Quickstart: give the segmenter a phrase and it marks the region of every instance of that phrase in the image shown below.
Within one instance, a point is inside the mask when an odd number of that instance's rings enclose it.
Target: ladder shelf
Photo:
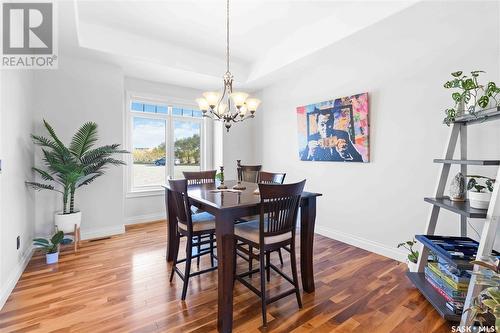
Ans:
[[[500,160],[468,160],[448,159],[449,160],[443,159],[434,159],[434,163],[455,164],[473,165],[488,166],[499,166],[500,164]]]
[[[470,207],[469,201],[459,202],[461,201],[453,201],[448,197],[444,197],[442,198],[424,198],[424,201],[461,215],[470,218],[479,218],[484,219],[487,215],[487,210],[483,209],[478,209]]]
[[[500,181],[495,183],[489,206],[487,210],[476,209],[471,207],[468,201],[460,202],[453,201],[444,195],[448,178],[450,173],[451,165],[459,165],[462,174],[467,175],[468,165],[491,166],[500,166],[499,160],[467,160],[467,127],[472,124],[478,124],[488,121],[500,119],[500,106],[492,109],[479,111],[474,115],[465,115],[458,118],[450,125],[450,131],[443,158],[434,160],[434,163],[441,163],[439,176],[433,197],[424,198],[424,201],[432,204],[426,226],[425,235],[435,235],[435,232],[440,210],[444,209],[455,213],[459,216],[460,222],[459,236],[467,237],[467,218],[479,218],[485,220],[477,251],[476,258],[488,257],[492,254],[500,213]],[[412,283],[435,308],[442,317],[453,322],[460,321],[460,325],[465,326],[469,321],[470,310],[459,316],[446,307],[446,300],[426,279],[424,273],[431,245],[420,242],[419,246],[418,271],[414,273],[408,271],[407,276]],[[472,299],[481,291],[482,287],[476,284],[476,277],[473,273],[471,277],[464,305],[464,310],[470,307]],[[454,160],[454,153],[457,146],[459,147],[459,158]],[[497,170],[496,179],[500,180],[500,167]],[[478,266],[474,266],[475,271]]]

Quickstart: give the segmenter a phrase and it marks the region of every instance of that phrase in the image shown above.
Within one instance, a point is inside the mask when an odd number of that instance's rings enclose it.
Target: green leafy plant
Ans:
[[[68,238],[64,238],[64,234],[63,231],[59,231],[53,235],[50,239],[40,238],[35,238],[33,241],[33,245],[37,247],[42,249],[42,251],[49,254],[58,252],[60,243],[61,244],[67,244],[72,242],[72,240]]]
[[[41,147],[46,171],[36,167],[31,168],[39,175],[43,182],[35,182],[27,181],[26,184],[30,187],[36,190],[49,190],[58,192],[62,194],[63,202],[63,214],[70,214],[75,212],[74,207],[76,189],[90,184],[97,178],[103,175],[108,166],[114,166],[123,165],[126,163],[112,157],[115,154],[129,152],[119,149],[119,144],[107,145],[95,148],[94,147],[98,139],[97,130],[97,124],[93,122],[88,122],[82,125],[73,137],[68,148],[60,140],[52,127],[47,121],[43,120],[44,125],[50,136],[49,138],[37,135],[31,135],[33,142]]]
[[[419,253],[418,251],[413,249],[413,246],[417,244],[418,243],[414,240],[410,240],[410,241],[403,242],[398,244],[397,247],[397,248],[401,248],[401,247],[405,249],[409,252],[408,256],[408,260],[411,262],[416,263],[418,262]]]
[[[488,82],[486,86],[481,84],[478,79],[481,73],[486,73],[483,71],[478,70],[470,72],[470,77],[463,74],[462,70],[451,73],[452,79],[444,83],[444,87],[447,89],[453,89],[454,91],[451,96],[455,104],[453,108],[449,108],[445,110],[446,117],[445,117],[444,122],[448,125],[454,121],[458,113],[465,105],[469,104],[467,111],[471,114],[477,116],[476,107],[479,107],[483,109],[487,107],[490,101],[494,101],[495,106],[498,106],[500,102],[500,88],[493,82]]]
[[[467,189],[476,192],[483,192],[487,188],[489,192],[493,192],[493,186],[496,180],[495,179],[484,176],[476,175],[469,175],[466,177],[470,178],[467,185]],[[478,181],[478,179],[485,179],[484,184],[486,185],[481,185]]]
[[[493,315],[495,319],[495,329],[498,333],[500,329],[500,262],[497,258],[494,263],[490,263],[482,261],[473,261],[470,262],[483,268],[478,271],[472,272],[476,277],[476,284],[485,287],[477,296],[472,299],[471,305],[465,312],[470,311],[469,321],[468,324],[470,325],[477,321],[483,326],[488,320],[488,314]]]

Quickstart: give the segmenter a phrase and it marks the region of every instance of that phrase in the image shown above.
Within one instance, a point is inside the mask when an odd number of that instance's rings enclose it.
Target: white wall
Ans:
[[[255,128],[256,118],[247,120],[240,123],[233,124],[228,133],[224,127],[223,130],[223,164],[225,168],[225,180],[232,180],[237,179],[237,172],[236,168],[238,159],[240,159],[242,164],[251,165],[256,164],[260,164],[260,160],[255,157],[255,146],[256,142],[255,137]],[[260,117],[260,110],[257,110],[257,117]]]
[[[35,108],[36,133],[46,134],[42,124],[43,117],[49,122],[63,141],[68,143],[75,132],[85,121],[95,121],[99,127],[99,145],[116,143],[123,144],[123,103],[124,99],[123,82],[123,74],[120,68],[100,62],[78,59],[70,56],[60,55],[59,69],[48,71],[37,71],[34,76],[36,91],[33,97]],[[83,238],[94,238],[123,232],[124,216],[124,202],[123,167],[110,167],[106,174],[88,186],[80,188],[76,195],[76,205],[83,213],[81,228]],[[53,227],[53,213],[62,209],[61,197],[51,192],[39,192],[36,197],[36,234],[48,234]],[[40,165],[40,152],[37,148],[36,164]]]
[[[32,82],[33,72],[21,70],[5,70],[1,74],[0,140],[0,157],[2,161],[2,171],[0,176],[0,308],[1,308],[15,285],[30,257],[32,252],[32,240],[34,233],[34,193],[25,186],[24,181],[32,179],[33,175],[31,169],[33,162],[33,145],[29,135],[34,131],[33,114],[33,106],[29,97],[33,93]],[[20,235],[20,250],[16,249],[16,237]]]
[[[398,259],[405,256],[394,248],[397,243],[423,233],[430,206],[422,201],[424,196],[431,196],[435,188],[439,166],[432,163],[433,158],[442,157],[449,128],[441,124],[444,115],[442,110],[451,105],[450,93],[441,86],[452,71],[482,69],[489,73],[485,77],[499,82],[499,17],[498,2],[423,2],[347,38],[296,64],[293,71],[284,72],[281,80],[263,89],[259,94],[263,100],[262,109],[255,125],[257,145],[255,151],[256,160],[262,161],[266,170],[286,170],[288,182],[307,178],[306,190],[324,193],[318,200],[317,232]],[[299,162],[296,128],[297,128],[295,107],[364,92],[369,92],[371,163]],[[469,139],[470,158],[500,157],[500,127],[497,123],[470,128]],[[458,216],[444,212],[436,232],[443,234],[457,234],[459,229]]]

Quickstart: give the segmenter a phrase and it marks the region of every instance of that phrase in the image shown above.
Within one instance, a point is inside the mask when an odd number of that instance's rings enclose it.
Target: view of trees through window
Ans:
[[[201,169],[201,135],[202,123],[195,111],[187,109],[172,108],[173,112],[169,115],[168,109],[160,106],[134,102],[131,107],[132,113],[155,113],[159,116],[148,115],[147,117],[136,115],[132,116],[132,156],[133,160],[132,171],[132,184],[133,188],[148,186],[155,186],[165,184],[167,175],[173,167],[173,178],[183,178],[182,171],[196,171]],[[173,159],[169,157],[168,141],[173,145]],[[167,120],[172,122],[172,131],[168,131]]]
[[[183,120],[174,120],[174,152],[175,156],[174,167],[174,177],[178,178],[182,177],[182,171],[196,171],[200,170],[201,148],[200,135],[201,137],[201,123]]]

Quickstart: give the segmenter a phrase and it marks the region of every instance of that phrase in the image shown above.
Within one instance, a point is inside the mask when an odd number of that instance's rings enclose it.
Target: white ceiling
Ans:
[[[95,51],[101,57],[122,67],[127,75],[151,80],[184,85],[204,89],[220,83],[225,67],[225,0],[141,1],[77,1],[74,9],[79,48]],[[358,31],[382,20],[412,5],[416,1],[313,1],[231,0],[231,42],[231,70],[241,85],[256,89],[273,78],[273,73]]]

